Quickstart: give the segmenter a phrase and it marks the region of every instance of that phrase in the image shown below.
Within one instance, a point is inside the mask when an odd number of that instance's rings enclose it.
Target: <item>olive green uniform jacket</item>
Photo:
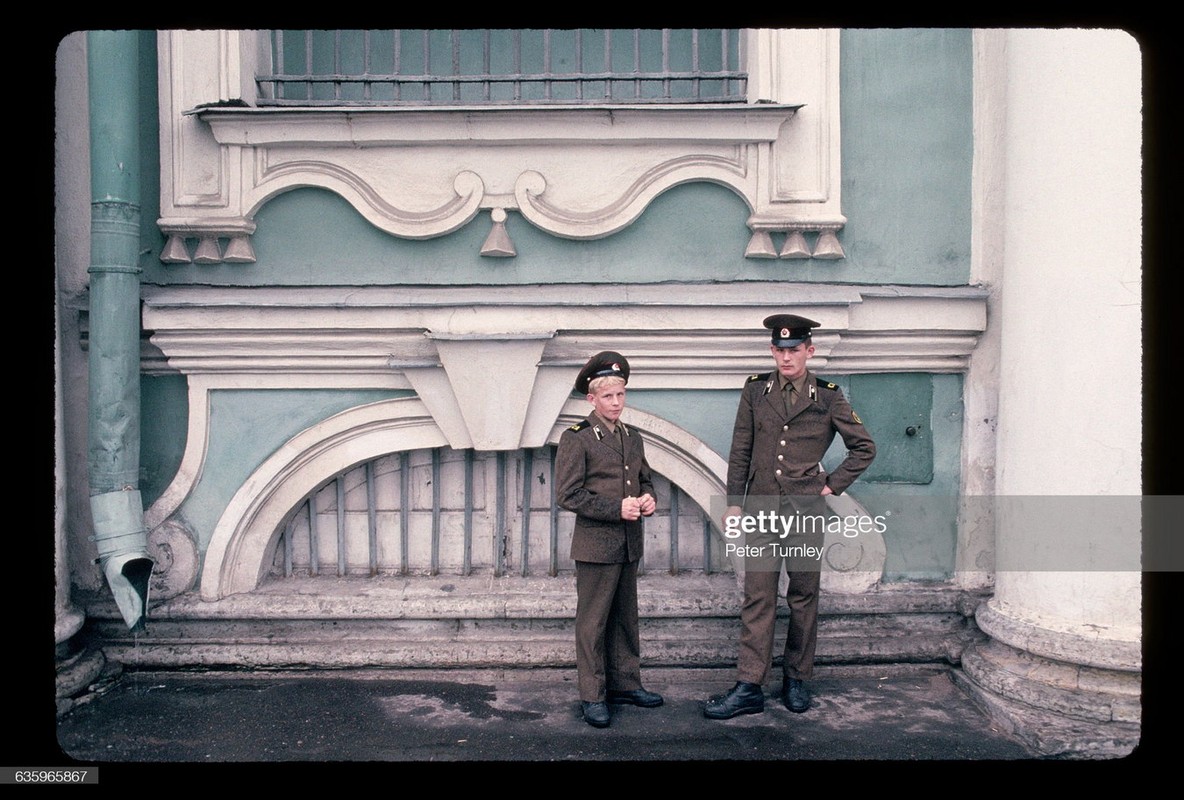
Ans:
[[[874,442],[838,386],[807,371],[806,389],[787,412],[775,372],[751,376],[744,386],[735,421],[728,463],[727,488],[730,505],[743,505],[746,497],[765,496],[817,496],[827,484],[836,495],[844,492],[872,462],[876,451]],[[849,450],[843,461],[829,474],[822,470],[820,463],[837,433]]]
[[[627,563],[640,559],[643,551],[643,520],[627,521],[621,519],[621,502],[624,497],[654,493],[650,468],[645,458],[641,435],[618,420],[619,436],[609,430],[594,412],[587,419],[568,428],[561,436],[556,459],[556,491],[558,505],[577,514],[571,546],[571,558],[576,561],[596,563]]]

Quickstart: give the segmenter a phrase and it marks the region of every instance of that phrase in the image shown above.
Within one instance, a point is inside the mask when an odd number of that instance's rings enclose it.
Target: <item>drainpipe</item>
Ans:
[[[138,487],[140,447],[140,330],[139,203],[138,34],[134,31],[94,31],[88,33],[88,58],[91,168],[91,256],[88,360],[89,364],[89,488],[98,561],[124,620],[132,632],[144,629],[149,583],[154,563],[148,553],[141,494]]]

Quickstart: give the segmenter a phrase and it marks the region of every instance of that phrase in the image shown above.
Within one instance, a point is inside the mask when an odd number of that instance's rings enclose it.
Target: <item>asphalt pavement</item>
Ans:
[[[647,688],[665,695],[665,705],[652,709],[614,705],[611,726],[599,730],[582,721],[573,669],[431,671],[170,673],[124,672],[91,691],[57,720],[57,739],[63,755],[73,762],[127,775],[138,765],[355,765],[396,762],[610,762],[757,765],[793,761],[859,762],[864,761],[1025,761],[1039,758],[992,722],[953,681],[948,670],[931,666],[818,668],[810,685],[815,697],[808,712],[794,715],[779,702],[779,679],[766,688],[766,711],[722,721],[704,719],[701,708],[708,697],[725,692],[735,682],[733,669],[647,669],[643,675]]]

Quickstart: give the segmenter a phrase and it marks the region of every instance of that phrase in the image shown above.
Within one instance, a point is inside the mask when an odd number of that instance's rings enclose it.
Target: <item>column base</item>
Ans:
[[[71,710],[88,695],[88,690],[103,674],[109,663],[101,650],[86,649],[67,658],[58,660],[55,669],[55,694],[57,713],[59,717]]]
[[[953,672],[955,682],[968,692],[1002,728],[1045,756],[1072,759],[1108,759],[1128,756],[1139,744],[1141,732],[1141,673],[1078,665],[1039,656],[990,639],[970,646],[962,655],[961,668]]]

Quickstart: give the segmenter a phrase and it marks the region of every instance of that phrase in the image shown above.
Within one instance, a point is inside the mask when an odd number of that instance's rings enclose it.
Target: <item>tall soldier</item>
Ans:
[[[786,597],[791,613],[783,660],[782,701],[790,711],[801,713],[810,708],[810,695],[803,682],[813,676],[821,561],[813,557],[790,557],[786,554],[821,553],[826,525],[816,523],[829,517],[825,496],[844,492],[873,461],[876,446],[838,386],[813,375],[805,364],[814,353],[811,331],[820,324],[797,315],[779,314],[765,318],[763,325],[772,332],[770,348],[777,370],[749,377],[743,389],[734,428],[727,473],[728,506],[723,524],[728,530],[728,519],[763,512],[806,522],[784,537],[785,531],[760,531],[748,540],[745,552],[759,555],[746,558],[738,660],[738,681],[727,694],[707,701],[703,714],[710,719],[725,719],[764,711],[764,685],[771,667],[779,576],[783,556],[790,581]],[[828,475],[820,463],[837,432],[849,451],[840,465]]]
[[[653,486],[641,436],[620,421],[629,373],[629,362],[619,353],[608,351],[593,356],[580,372],[574,385],[593,407],[588,417],[562,433],[556,457],[556,490],[558,505],[577,514],[570,553],[576,564],[577,607],[575,624],[578,687],[585,721],[598,729],[610,724],[609,704],[630,704],[647,708],[663,705],[662,695],[643,689],[640,676],[640,652],[636,573],[643,550],[643,517],[653,515],[656,505]]]

